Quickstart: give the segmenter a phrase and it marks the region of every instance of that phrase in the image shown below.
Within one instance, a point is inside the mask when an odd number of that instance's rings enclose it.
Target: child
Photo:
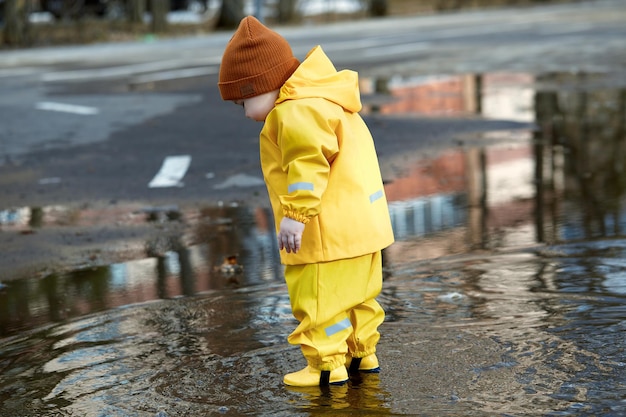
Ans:
[[[260,160],[277,227],[277,236],[293,313],[299,324],[287,341],[300,346],[308,364],[303,370],[285,375],[284,383],[291,386],[312,386],[345,383],[349,372],[378,372],[379,366],[375,351],[380,336],[377,329],[384,319],[384,311],[375,299],[382,289],[381,250],[393,242],[393,234],[374,144],[370,132],[358,113],[361,108],[357,73],[347,70],[338,72],[319,46],[312,49],[301,64],[293,55],[290,46],[282,36],[266,27],[252,16],[244,18],[226,47],[221,64],[218,84],[222,98],[243,106],[247,118],[264,122],[260,135]]]

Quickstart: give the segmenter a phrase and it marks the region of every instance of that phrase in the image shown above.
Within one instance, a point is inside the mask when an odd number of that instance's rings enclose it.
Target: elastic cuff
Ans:
[[[376,348],[372,348],[365,351],[349,352],[351,353],[347,354],[353,358],[363,358],[373,354],[376,353]]]
[[[345,356],[337,356],[337,359],[329,362],[318,362],[308,361],[308,365],[321,371],[332,371],[345,365]]]
[[[285,217],[298,221],[304,224],[307,224],[310,220],[311,219],[307,217],[294,210],[287,210],[283,209],[283,213]]]

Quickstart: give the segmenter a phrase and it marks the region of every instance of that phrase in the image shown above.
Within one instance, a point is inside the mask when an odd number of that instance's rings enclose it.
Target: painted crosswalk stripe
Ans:
[[[40,110],[53,111],[70,113],[82,115],[94,115],[99,113],[99,108],[77,105],[69,104],[53,102],[38,102],[35,107]]]
[[[148,186],[150,188],[177,187],[183,186],[181,181],[186,173],[191,161],[191,155],[180,155],[178,156],[169,156],[165,158],[159,171],[150,182]]]

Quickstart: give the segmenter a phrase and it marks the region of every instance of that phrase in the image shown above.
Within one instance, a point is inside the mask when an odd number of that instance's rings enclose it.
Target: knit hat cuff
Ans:
[[[279,64],[260,74],[252,75],[248,77],[232,81],[226,81],[218,83],[222,99],[229,101],[253,97],[278,89],[282,86],[298,67],[300,63],[297,58],[293,57]]]

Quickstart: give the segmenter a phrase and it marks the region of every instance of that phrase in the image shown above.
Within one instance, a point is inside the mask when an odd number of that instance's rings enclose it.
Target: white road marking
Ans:
[[[131,80],[131,84],[138,84],[156,82],[187,78],[218,74],[218,67],[199,67],[197,68],[191,68],[168,71],[164,71],[155,73],[140,75],[135,77]]]
[[[221,63],[221,57],[211,57],[187,60],[183,63],[179,60],[168,60],[119,66],[93,69],[56,72],[45,73],[42,78],[42,82],[66,82],[117,78],[121,78],[140,73],[145,73],[177,69],[186,64],[187,66],[195,64],[206,66],[213,66]]]
[[[38,180],[38,184],[43,185],[57,184],[61,183],[61,178],[57,177],[45,177],[47,178],[42,178]]]
[[[31,75],[41,72],[41,69],[36,68],[32,67],[23,67],[21,68],[6,68],[0,69],[0,78],[7,77],[11,77]]]
[[[403,54],[412,52],[425,51],[429,50],[433,47],[431,42],[425,41],[419,41],[417,42],[400,44],[391,46],[387,46],[378,50],[368,50],[364,51],[363,56],[370,57],[381,57],[391,55]]]
[[[230,177],[221,183],[213,186],[214,189],[225,189],[235,187],[251,187],[265,185],[264,179],[258,177],[252,176],[245,174],[237,174]]]
[[[49,102],[38,102],[35,107],[40,110],[53,111],[70,113],[84,115],[94,115],[99,113],[99,108],[77,105],[67,104],[63,103]]]
[[[185,175],[192,159],[190,155],[181,155],[179,156],[169,156],[165,158],[159,171],[151,181],[148,186],[150,188],[177,187],[183,187],[181,180]]]

